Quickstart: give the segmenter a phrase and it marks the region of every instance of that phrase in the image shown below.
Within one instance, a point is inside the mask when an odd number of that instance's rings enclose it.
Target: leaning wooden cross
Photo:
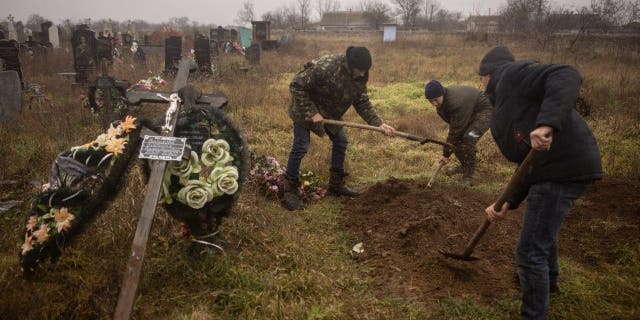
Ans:
[[[125,272],[115,313],[114,319],[129,319],[132,312],[139,281],[147,244],[162,184],[162,179],[168,161],[158,160],[153,163],[141,214],[138,223],[131,250]],[[178,95],[178,91],[186,86],[190,70],[194,67],[193,61],[183,58],[179,64],[179,69],[174,83],[173,92],[168,99],[169,103],[169,107],[166,113],[165,124],[162,128],[162,136],[167,137],[173,137],[177,121],[181,106],[181,101]],[[145,136],[145,141],[148,137],[149,136]]]

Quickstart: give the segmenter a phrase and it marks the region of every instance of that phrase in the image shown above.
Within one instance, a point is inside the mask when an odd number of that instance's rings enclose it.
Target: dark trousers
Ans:
[[[545,319],[549,305],[549,289],[550,283],[556,283],[558,275],[558,258],[557,237],[563,222],[577,198],[583,194],[590,183],[566,183],[545,182],[532,185],[527,196],[527,205],[524,217],[523,225],[517,247],[516,259],[522,294],[522,304],[521,311],[522,319]]]
[[[294,123],[293,128],[293,143],[287,164],[286,173],[287,178],[291,180],[297,181],[299,177],[300,166],[302,161],[308,150],[310,143],[310,130],[306,129],[301,125]],[[336,172],[343,173],[348,141],[344,128],[342,126],[337,130],[324,130],[332,142],[331,170]]]

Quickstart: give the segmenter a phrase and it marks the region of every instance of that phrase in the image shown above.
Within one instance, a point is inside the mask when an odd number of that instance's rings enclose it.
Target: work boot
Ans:
[[[451,175],[459,174],[463,172],[461,166],[455,166],[453,167],[447,167],[446,171],[445,169],[445,174],[448,176],[453,176]]]
[[[284,195],[281,201],[282,206],[287,209],[292,211],[297,210],[304,210],[304,205],[299,195],[299,190],[300,182],[297,180],[292,180],[287,177],[285,180],[283,191],[284,189]]]
[[[336,196],[340,196],[342,195],[352,197],[359,195],[359,192],[348,187],[345,182],[344,178],[349,175],[347,173],[331,170],[330,174],[330,178],[328,191],[332,194]]]

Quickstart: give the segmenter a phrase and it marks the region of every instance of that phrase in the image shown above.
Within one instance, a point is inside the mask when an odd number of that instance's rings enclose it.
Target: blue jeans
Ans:
[[[310,142],[310,131],[298,124],[294,123],[293,128],[294,138],[293,143],[287,164],[286,173],[287,178],[291,180],[297,181],[299,177],[300,166],[302,161],[308,150]],[[340,127],[335,133],[325,130],[332,142],[331,170],[336,172],[343,173],[344,171],[344,164],[348,142],[348,140],[343,127]]]
[[[523,225],[517,247],[516,258],[518,272],[522,293],[522,304],[521,311],[522,319],[545,319],[549,305],[549,289],[550,283],[556,283],[558,275],[558,260],[557,237],[563,222],[577,198],[583,194],[590,183],[571,183],[543,182],[531,186],[527,199],[527,206],[524,216]]]

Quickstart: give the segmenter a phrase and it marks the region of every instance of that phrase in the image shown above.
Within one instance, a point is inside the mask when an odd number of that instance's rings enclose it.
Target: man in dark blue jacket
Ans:
[[[602,177],[600,153],[592,131],[574,108],[582,79],[577,69],[566,65],[542,64],[531,61],[516,61],[509,49],[502,45],[490,50],[481,61],[479,71],[483,85],[494,106],[491,127],[492,134],[503,155],[512,162],[521,163],[531,147],[539,151],[530,170],[500,211],[494,211],[493,204],[486,209],[488,219],[495,222],[508,211],[516,208],[527,197],[527,206],[516,254],[516,260],[522,293],[522,319],[545,319],[549,304],[549,292],[557,292],[558,263],[557,259],[557,237],[564,219],[575,202],[594,181]]]

